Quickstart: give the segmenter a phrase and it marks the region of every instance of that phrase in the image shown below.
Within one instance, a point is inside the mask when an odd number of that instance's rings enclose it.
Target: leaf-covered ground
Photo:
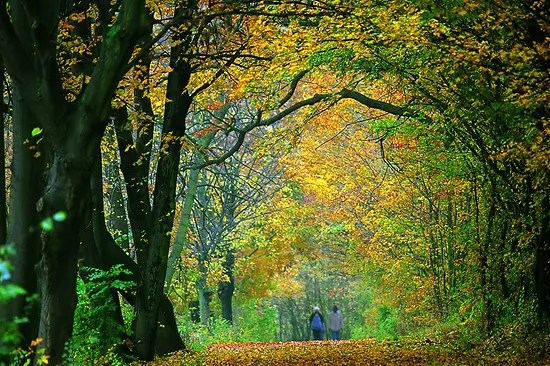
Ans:
[[[221,365],[225,366],[238,365],[264,365],[268,366],[291,365],[443,365],[550,365],[550,358],[539,350],[519,354],[513,351],[507,350],[498,351],[494,349],[489,352],[474,351],[460,352],[444,344],[437,344],[429,339],[421,340],[382,341],[372,340],[346,341],[275,342],[271,343],[223,343],[211,345],[202,352],[179,352],[150,363],[138,363],[142,365]]]

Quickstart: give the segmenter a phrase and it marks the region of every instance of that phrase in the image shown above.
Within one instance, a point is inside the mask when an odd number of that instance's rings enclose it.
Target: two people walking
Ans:
[[[344,325],[342,313],[338,309],[336,304],[331,311],[328,316],[328,328],[331,333],[331,340],[339,340],[340,338],[341,331]],[[313,340],[322,340],[324,337],[325,328],[324,327],[325,322],[323,317],[320,312],[320,308],[314,305],[313,312],[309,319],[311,328],[313,335]]]

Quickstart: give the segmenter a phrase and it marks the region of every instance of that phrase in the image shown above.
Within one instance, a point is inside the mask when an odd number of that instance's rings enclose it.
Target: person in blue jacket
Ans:
[[[313,339],[316,340],[321,340],[323,339],[324,331],[325,331],[324,324],[324,320],[320,312],[320,308],[316,306],[313,307],[313,312],[310,317],[309,320],[310,325],[313,335]]]

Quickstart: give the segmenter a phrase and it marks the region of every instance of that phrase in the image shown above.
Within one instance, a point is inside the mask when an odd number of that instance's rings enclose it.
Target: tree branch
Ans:
[[[242,51],[246,45],[245,41],[239,48],[231,57],[230,59],[226,61],[224,65],[220,68],[212,78],[212,79],[206,82],[200,86],[191,94],[190,98],[193,99],[201,92],[213,84],[218,78],[222,76],[227,68],[232,65],[239,56]]]
[[[25,51],[23,45],[17,36],[13,27],[10,17],[7,12],[5,0],[0,1],[0,54],[2,55],[6,69],[16,85],[25,85],[27,90],[32,92],[25,92],[25,88],[21,91],[32,105],[39,107],[39,101],[34,91],[38,89],[36,82],[37,78],[34,68],[29,56]]]
[[[283,97],[279,103],[279,107],[282,107],[294,94],[298,84],[301,79],[307,74],[308,70],[304,70],[297,74],[290,84],[290,88],[287,94]]]
[[[333,100],[335,105],[340,100],[349,98],[354,100],[361,104],[370,108],[379,110],[395,116],[406,117],[419,117],[431,122],[431,118],[417,111],[404,107],[397,106],[393,104],[370,98],[358,92],[348,89],[343,89],[337,93],[317,94],[309,98],[295,103],[285,109],[270,117],[265,119],[261,119],[262,110],[258,111],[256,121],[243,128],[236,131],[239,133],[234,144],[228,151],[216,158],[208,160],[200,164],[191,166],[192,169],[200,169],[213,164],[218,164],[224,161],[238,151],[244,142],[246,134],[256,128],[262,126],[268,126],[286,117],[296,111],[306,106],[314,105],[324,101]],[[302,79],[306,72],[302,70],[294,79],[290,86],[290,90],[279,103],[279,105],[285,104],[293,95],[300,79]]]
[[[100,53],[97,64],[92,74],[90,83],[84,92],[82,98],[84,113],[93,114],[98,121],[105,121],[110,110],[110,101],[119,80],[123,76],[137,40],[147,31],[148,15],[144,0],[122,0],[119,14],[114,24],[108,30],[101,45]],[[88,136],[96,126],[87,124],[82,120],[82,124],[78,129]]]

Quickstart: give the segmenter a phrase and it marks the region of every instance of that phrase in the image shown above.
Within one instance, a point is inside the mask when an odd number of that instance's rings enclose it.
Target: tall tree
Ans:
[[[116,15],[101,3],[99,7],[104,23],[101,29],[103,40],[91,77],[73,101],[67,97],[56,57],[60,21],[76,7],[71,4],[60,1],[47,4],[43,2],[37,4],[26,1],[1,1],[0,6],[0,52],[20,98],[21,110],[33,114],[40,123],[43,132],[49,151],[45,183],[42,191],[35,186],[30,192],[43,192],[39,200],[35,202],[40,220],[50,220],[58,213],[67,219],[53,222],[53,230],[44,230],[41,236],[42,248],[40,263],[38,267],[39,291],[41,298],[41,315],[38,335],[43,340],[41,345],[49,356],[52,364],[60,363],[65,343],[71,334],[73,317],[76,301],[76,274],[80,236],[86,225],[82,218],[91,202],[90,183],[93,150],[99,145],[110,109],[110,101],[134,49],[145,28],[147,12],[144,1],[128,1],[122,0]],[[23,128],[22,122],[17,122],[18,127]]]

